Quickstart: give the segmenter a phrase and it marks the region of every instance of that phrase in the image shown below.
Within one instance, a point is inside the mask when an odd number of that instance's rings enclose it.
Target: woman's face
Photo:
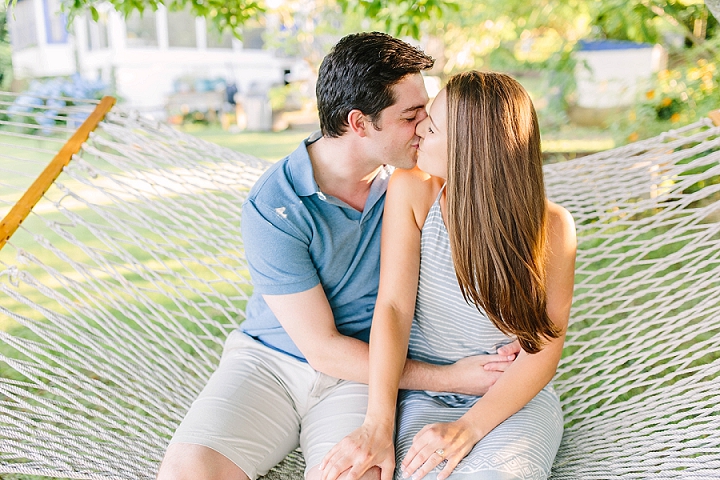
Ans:
[[[446,90],[443,88],[432,103],[428,116],[417,125],[416,129],[416,133],[420,138],[417,164],[420,169],[431,175],[447,179],[447,110],[446,106],[447,102]]]

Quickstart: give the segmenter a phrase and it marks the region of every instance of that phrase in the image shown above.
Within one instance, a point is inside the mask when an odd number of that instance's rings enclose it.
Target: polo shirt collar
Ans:
[[[368,197],[363,213],[363,218],[379,200],[383,197],[386,192],[390,177],[394,169],[395,168],[385,165],[380,170],[375,177],[371,186],[371,190]]]
[[[307,149],[308,145],[319,139],[322,135],[317,131],[304,140],[296,150],[290,154],[288,161],[288,167],[293,183],[293,187],[298,196],[311,196],[320,192],[314,177],[312,164]]]

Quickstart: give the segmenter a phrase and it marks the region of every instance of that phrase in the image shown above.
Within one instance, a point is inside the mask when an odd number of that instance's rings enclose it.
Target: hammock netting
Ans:
[[[240,233],[240,207],[250,188],[269,163],[200,140],[130,112],[114,109],[106,116],[0,252],[0,473],[95,479],[153,479],[171,435],[219,361],[224,338],[244,319],[244,306],[252,290]],[[562,444],[553,469],[553,479],[658,478],[713,478],[720,469],[720,202],[720,128],[705,120],[628,146],[545,167],[548,196],[571,211],[577,224],[579,245],[574,302],[564,355],[553,384],[561,396],[566,425]],[[55,108],[53,128],[63,128],[43,137],[38,115],[46,115],[48,108],[28,111],[24,121],[8,120],[0,128],[0,217],[5,214],[73,131],[70,116]],[[279,480],[302,478],[302,458],[296,451],[268,476]],[[93,103],[67,102],[65,108],[92,110]]]

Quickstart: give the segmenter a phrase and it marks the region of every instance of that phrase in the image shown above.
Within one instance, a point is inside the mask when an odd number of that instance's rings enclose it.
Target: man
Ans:
[[[392,167],[411,168],[415,165],[418,142],[414,127],[427,116],[425,109],[428,98],[420,72],[433,66],[433,59],[406,43],[381,33],[365,33],[345,36],[324,59],[319,72],[317,94],[322,135],[310,136],[295,152],[273,166],[258,180],[243,206],[243,239],[254,288],[241,329],[230,334],[219,366],[177,430],[160,468],[159,479],[253,479],[265,473],[299,445],[307,463],[306,478],[319,479],[319,462],[334,445],[362,423],[367,405],[368,347],[370,324],[378,286],[380,230],[385,190]],[[408,361],[400,384],[404,388],[484,394],[513,357],[514,351],[502,355],[475,357],[444,367]],[[378,469],[371,469],[365,478],[378,478]]]

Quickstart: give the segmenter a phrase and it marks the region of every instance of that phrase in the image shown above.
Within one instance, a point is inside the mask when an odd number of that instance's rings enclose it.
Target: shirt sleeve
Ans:
[[[309,290],[320,283],[318,273],[310,255],[311,232],[304,233],[300,227],[291,223],[283,212],[248,199],[243,205],[242,216],[242,236],[250,273],[255,290],[262,294],[277,295],[297,293]]]

